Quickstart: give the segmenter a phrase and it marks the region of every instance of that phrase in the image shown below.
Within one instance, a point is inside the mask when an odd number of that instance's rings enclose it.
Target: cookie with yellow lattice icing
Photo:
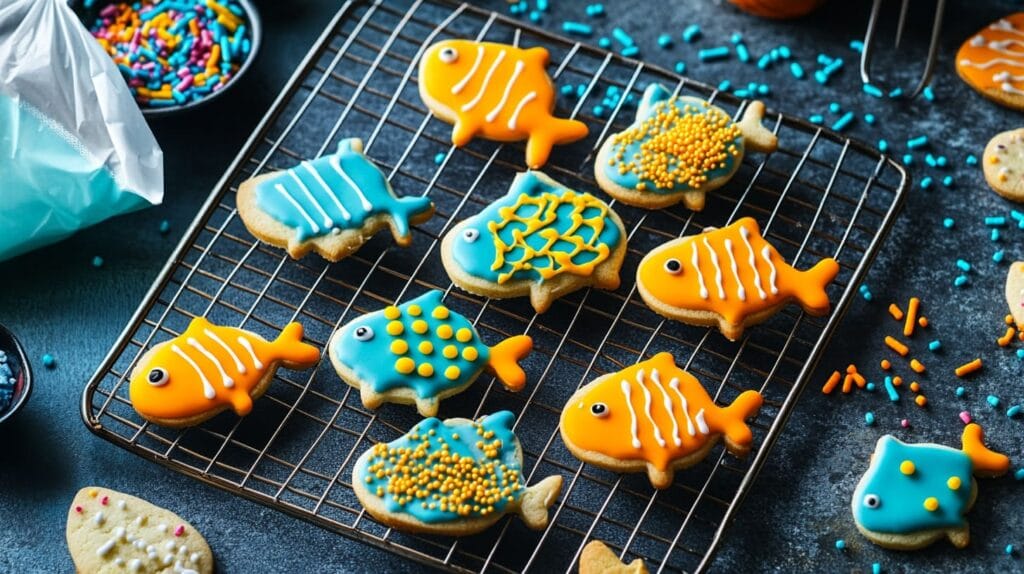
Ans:
[[[613,197],[627,204],[650,209],[657,209],[683,202],[687,208],[697,211],[703,210],[706,194],[724,185],[736,172],[747,149],[766,152],[774,151],[778,145],[776,136],[761,125],[765,108],[763,103],[755,100],[748,105],[741,121],[734,123],[728,114],[720,108],[698,98],[674,96],[661,84],[651,84],[644,92],[634,123],[625,130],[612,135],[602,145],[595,162],[595,176],[601,188]]]
[[[445,236],[442,246],[442,262],[453,282],[469,292],[495,298],[504,298],[528,295],[537,313],[545,312],[556,298],[584,287],[593,286],[603,289],[617,289],[620,283],[619,273],[626,251],[626,233],[620,218],[607,204],[590,194],[575,191],[560,184],[541,172],[531,171],[517,175],[507,194],[477,214],[458,224]]]

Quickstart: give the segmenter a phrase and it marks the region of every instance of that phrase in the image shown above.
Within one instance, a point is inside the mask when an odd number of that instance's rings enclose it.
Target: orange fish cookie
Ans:
[[[269,342],[254,333],[233,327],[216,326],[203,317],[195,317],[182,335],[153,347],[143,355],[131,373],[129,393],[133,407],[146,420],[164,426],[178,428],[196,425],[231,407],[239,416],[245,416],[252,410],[253,402],[265,392],[279,366],[295,369],[304,369],[315,366],[321,355],[316,347],[302,342],[303,329],[300,323],[289,323],[276,340]]]
[[[456,147],[465,146],[476,136],[498,141],[526,141],[526,164],[533,169],[540,168],[546,163],[554,145],[572,142],[586,137],[588,130],[586,124],[575,120],[555,118],[552,114],[555,104],[555,88],[545,69],[549,60],[549,51],[541,47],[522,49],[510,45],[466,40],[447,40],[431,46],[420,61],[419,86],[421,96],[426,105],[444,121],[454,124],[451,140]]]
[[[839,264],[832,258],[823,259],[808,271],[798,271],[786,263],[776,249],[762,237],[756,220],[746,217],[726,227],[670,241],[651,251],[640,263],[637,273],[637,288],[649,307],[661,315],[690,324],[704,326],[717,326],[727,339],[738,340],[746,327],[762,322],[790,301],[796,300],[809,315],[822,316],[829,312],[830,304],[826,289],[839,271]]]
[[[1002,105],[1016,109],[1024,109],[1024,12],[1013,14],[987,26],[962,44],[956,56],[956,70],[960,77],[970,86],[986,97]]]
[[[736,456],[745,456],[752,446],[753,435],[745,420],[756,415],[764,399],[755,391],[744,391],[729,407],[718,407],[697,379],[677,366],[671,353],[659,353],[650,359],[599,378],[577,391],[563,408],[560,424],[561,435],[569,450],[582,461],[617,472],[646,472],[653,486],[662,490],[672,484],[674,471],[698,464],[723,435],[727,450]]]

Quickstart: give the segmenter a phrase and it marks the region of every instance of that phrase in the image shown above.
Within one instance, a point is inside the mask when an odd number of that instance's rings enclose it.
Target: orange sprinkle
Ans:
[[[955,373],[959,378],[977,371],[982,368],[982,361],[980,358],[976,358],[976,359],[970,362],[960,366],[955,369]]]
[[[886,336],[884,341],[887,346],[902,356],[906,356],[908,354],[909,350],[906,345],[902,344],[901,342],[890,336]]]
[[[927,404],[927,398],[923,395],[919,395],[915,397],[915,402],[918,406],[924,408]]]
[[[822,389],[823,394],[830,394],[838,385],[842,377],[839,371],[834,371],[825,384]]]
[[[916,359],[911,359],[910,364],[911,369],[918,373],[923,373],[926,369],[924,365]]]
[[[920,385],[917,381],[913,381],[910,385],[910,389],[911,391],[916,393],[920,392]]]
[[[903,333],[905,337],[909,337],[913,335],[914,330],[917,319],[918,312],[920,304],[920,300],[916,297],[912,297],[909,301]]]
[[[858,373],[854,372],[848,376],[851,376],[858,387],[859,388],[865,388],[866,384],[866,380],[863,376]]]
[[[922,316],[920,317],[919,317],[917,322],[920,327],[924,328],[928,327],[929,323],[929,321],[926,316]]]
[[[851,392],[853,385],[853,375],[847,374],[844,379],[842,389],[843,394],[847,394]]]
[[[846,373],[850,374],[858,372],[857,371],[856,366],[852,364],[849,364],[846,369]]]
[[[1024,330],[1023,330],[1019,332],[1018,335],[1019,340],[1024,341]]]
[[[1012,326],[1008,326],[1006,331],[1004,335],[997,340],[998,345],[1002,347],[1008,346],[1016,334],[1016,329]]]
[[[888,371],[891,367],[891,363],[888,359],[885,359],[881,360],[880,365],[882,369]]]
[[[890,314],[895,320],[899,321],[903,319],[904,315],[901,309],[894,303],[889,306],[888,310]]]
[[[897,387],[901,386],[903,382],[902,377],[898,376],[894,376],[892,381],[894,386],[898,386]]]
[[[1008,325],[1012,325],[1014,322],[1013,316],[1011,314],[1007,314],[1004,318],[1005,323]]]

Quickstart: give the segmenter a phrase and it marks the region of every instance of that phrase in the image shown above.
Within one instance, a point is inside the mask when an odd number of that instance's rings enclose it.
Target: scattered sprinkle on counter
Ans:
[[[998,408],[1000,404],[1000,400],[997,396],[993,395],[988,395],[986,399],[989,406],[993,408]]]
[[[845,549],[846,548],[846,544],[844,540],[842,539],[837,539],[835,542],[835,547],[836,549],[841,551]]]
[[[943,219],[943,227],[947,229],[951,229],[953,228],[955,224],[955,219],[951,218],[948,217]]]
[[[104,263],[104,259],[100,256],[97,255],[92,258],[91,263],[92,267],[96,268],[100,268],[102,267]]]
[[[162,220],[159,227],[159,231],[162,235],[166,235],[170,230],[170,222],[167,220]]]
[[[53,369],[56,365],[56,361],[52,354],[47,353],[43,355],[41,359],[44,367],[48,369]]]
[[[562,25],[562,29],[565,33],[588,37],[593,34],[593,30],[591,26],[586,24],[570,21],[565,21]]]
[[[938,352],[941,348],[941,341],[937,339],[932,341],[928,345],[928,349],[932,352]]]
[[[875,415],[870,411],[869,411],[865,413],[865,425],[868,426],[874,426],[875,422]]]
[[[962,398],[966,395],[966,391],[964,387],[961,386],[956,389],[955,393],[958,398]]]
[[[688,43],[692,43],[697,40],[702,36],[702,31],[700,26],[696,24],[691,24],[684,29],[681,36],[684,42]]]
[[[1015,405],[1006,410],[1006,416],[1010,418],[1014,418],[1020,415],[1020,414],[1024,408],[1022,405]]]
[[[1024,468],[1020,468],[1022,469],[1018,469],[1015,473],[1014,476],[1017,481],[1024,481]]]
[[[983,366],[981,358],[977,358],[956,368],[954,373],[959,377],[963,377],[980,370]]]
[[[967,411],[962,411],[959,415],[960,420],[966,425],[971,423],[972,422],[972,418],[969,412]]]

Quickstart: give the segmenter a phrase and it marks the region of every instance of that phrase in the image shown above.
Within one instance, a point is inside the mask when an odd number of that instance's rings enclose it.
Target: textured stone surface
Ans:
[[[885,137],[902,156],[907,137],[928,133],[931,153],[947,155],[957,187],[946,191],[918,153],[910,171],[916,181],[929,174],[936,180],[931,192],[912,189],[904,213],[867,278],[874,301],[855,300],[727,537],[713,568],[723,571],[869,571],[874,561],[889,571],[1020,571],[1024,562],[1003,555],[1006,544],[1024,546],[1024,487],[1010,478],[982,481],[977,505],[971,515],[972,545],[961,552],[942,542],[929,551],[905,554],[878,549],[859,536],[848,511],[849,498],[878,436],[891,431],[904,440],[957,444],[962,426],[956,414],[967,408],[988,430],[991,444],[1009,454],[1019,466],[1024,455],[1022,424],[1002,415],[1006,405],[1024,401],[1017,357],[994,346],[1005,310],[1002,293],[1005,269],[989,259],[997,247],[1006,249],[1006,261],[1022,258],[1019,229],[1007,228],[999,244],[991,242],[981,220],[988,214],[1006,215],[1010,205],[986,189],[979,169],[963,166],[966,153],[978,155],[992,133],[1019,126],[1019,115],[982,100],[957,80],[951,64],[955,48],[975,30],[1015,7],[1013,2],[951,2],[935,80],[936,102],[890,103],[862,94],[848,41],[861,35],[867,17],[864,3],[834,0],[809,19],[783,24],[742,16],[730,6],[695,0],[661,7],[657,25],[636,3],[608,0],[605,20],[587,20],[582,3],[560,0],[542,25],[554,31],[563,19],[584,20],[607,33],[615,22],[631,33],[643,50],[643,59],[668,67],[684,59],[690,76],[713,84],[728,78],[737,86],[753,80],[772,85],[769,107],[804,117],[821,112],[829,125],[838,117],[826,111],[831,100],[859,113],[850,135],[872,142]],[[268,34],[258,66],[233,96],[179,120],[153,122],[167,157],[168,191],[165,206],[102,224],[61,244],[0,265],[5,279],[0,292],[0,319],[20,336],[35,360],[36,388],[27,409],[0,431],[0,571],[68,571],[71,567],[63,539],[65,508],[79,486],[95,483],[142,496],[187,518],[209,539],[221,572],[280,571],[410,570],[412,564],[165,470],[94,437],[82,426],[78,412],[81,390],[121,330],[207,194],[333,11],[333,3],[325,0],[261,3]],[[825,397],[816,390],[831,371],[854,361],[870,379],[880,382],[878,360],[892,357],[880,340],[899,329],[884,311],[890,301],[904,303],[911,295],[920,295],[933,326],[913,339],[914,353],[930,367],[922,381],[931,403],[922,411],[905,399],[894,407],[880,393]],[[754,55],[786,42],[809,74],[818,51],[843,57],[847,65],[827,89],[808,79],[798,83],[782,65],[765,73],[734,61],[701,65],[696,56],[697,48],[725,44],[739,30]],[[956,381],[951,369],[977,356],[985,358],[985,371],[968,381]],[[957,257],[972,261],[971,284],[963,289],[953,287]],[[696,46],[684,45],[677,34],[693,21],[702,24],[705,38]],[[915,18],[909,42],[924,42],[924,18]],[[675,48],[659,50],[655,39],[663,32],[674,33]],[[986,394],[1000,395],[1004,406],[997,412],[984,403]],[[935,356],[924,349],[933,337],[943,340],[943,351]],[[56,356],[56,369],[44,370],[39,359],[46,352]],[[866,125],[861,116],[868,111],[878,118],[875,128]],[[863,414],[870,409],[879,421],[865,428]],[[960,383],[969,390],[963,401],[952,394]],[[957,220],[954,231],[941,227],[944,216]],[[164,218],[173,226],[165,237],[157,231]],[[94,254],[107,262],[98,270],[90,265]],[[848,543],[845,552],[834,549],[837,537]],[[901,417],[912,421],[908,431],[898,428]],[[504,11],[502,0],[481,3]]]

